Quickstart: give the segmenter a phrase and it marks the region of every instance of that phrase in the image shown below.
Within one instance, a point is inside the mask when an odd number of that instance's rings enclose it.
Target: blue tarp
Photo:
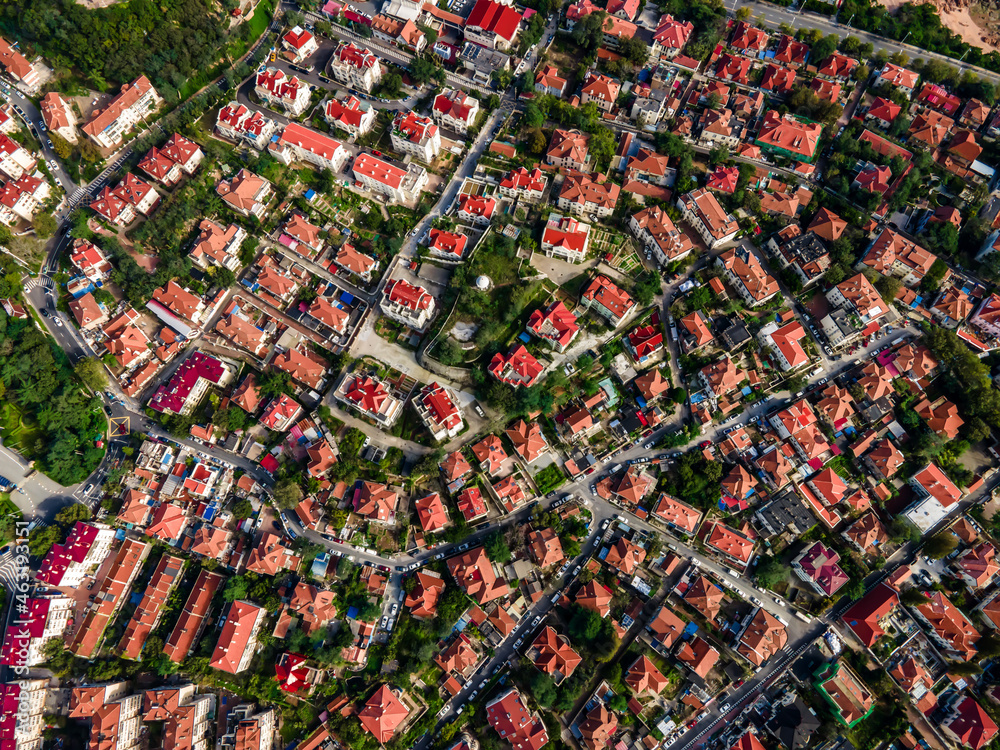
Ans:
[[[687,638],[697,633],[698,629],[697,623],[693,622],[689,622],[685,627],[682,634],[682,638]]]
[[[354,302],[354,298],[352,294],[343,290],[340,295],[340,300],[346,304],[350,305]]]
[[[347,616],[348,619],[356,619],[358,614],[358,608],[353,606],[348,609]]]
[[[123,541],[126,537],[124,529],[118,529],[115,534],[115,539],[119,541]]]
[[[705,400],[705,396],[700,392],[693,394],[690,397],[691,403],[699,403]]]
[[[519,334],[518,339],[525,343],[529,343],[530,341],[530,336],[527,332],[523,332]]]
[[[751,388],[748,386],[746,386],[741,389],[741,393],[745,396],[747,396],[751,394]]]

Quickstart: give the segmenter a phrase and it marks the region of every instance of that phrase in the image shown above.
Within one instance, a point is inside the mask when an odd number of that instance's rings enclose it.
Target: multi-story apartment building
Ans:
[[[369,189],[387,196],[394,201],[403,203],[415,201],[428,181],[427,171],[422,167],[413,163],[409,164],[405,170],[367,153],[361,153],[356,157],[352,169],[355,179]]]
[[[641,210],[630,218],[629,227],[635,236],[654,256],[659,264],[663,266],[688,256],[694,248],[691,238],[676,227],[665,210],[658,205]]]
[[[359,136],[370,132],[375,122],[377,112],[368,102],[358,99],[355,95],[350,95],[342,101],[331,97],[324,106],[324,118],[332,125],[354,136]]]
[[[314,130],[292,122],[285,127],[277,142],[272,142],[268,149],[275,158],[286,164],[296,161],[306,162],[321,170],[327,169],[336,174],[340,172],[349,155],[340,142]]]
[[[700,188],[679,197],[676,203],[684,218],[698,233],[711,250],[733,239],[739,231],[739,227],[734,217],[726,212],[712,192],[704,188]]]
[[[83,132],[101,149],[110,149],[120,144],[126,134],[136,125],[156,110],[163,101],[146,76],[141,76],[130,84],[125,84],[117,95],[102,109],[96,111],[82,128]]]
[[[77,143],[77,134],[76,129],[77,119],[73,110],[69,103],[57,92],[53,91],[48,93],[41,99],[40,106],[46,128],[51,132],[55,132],[70,143]]]
[[[217,132],[224,137],[237,142],[244,141],[261,150],[267,147],[278,127],[276,122],[266,117],[262,113],[249,110],[246,106],[234,101],[219,109],[216,125]]]
[[[621,188],[601,174],[595,176],[587,174],[569,175],[565,178],[559,194],[557,204],[559,208],[580,217],[587,215],[604,218],[612,214],[619,198]]]
[[[502,196],[518,199],[533,204],[541,200],[548,182],[548,177],[537,167],[529,171],[523,166],[511,170],[500,182],[499,191]]]
[[[381,79],[382,70],[378,57],[369,50],[358,47],[350,42],[344,42],[339,45],[330,58],[329,69],[331,76],[340,82],[352,88],[359,89],[367,93],[371,92]]]
[[[727,280],[734,288],[747,305],[753,307],[763,304],[779,293],[780,289],[777,282],[763,266],[755,254],[744,247],[734,247],[719,255],[716,261],[717,266],[723,271]]]

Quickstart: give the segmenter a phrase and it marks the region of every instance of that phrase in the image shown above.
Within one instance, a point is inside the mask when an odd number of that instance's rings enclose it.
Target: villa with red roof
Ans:
[[[552,678],[556,685],[560,684],[566,679],[570,677],[583,660],[581,656],[573,649],[567,637],[559,634],[550,626],[545,626],[531,644],[526,655],[534,664],[537,669]],[[549,565],[554,564],[559,560],[552,560]],[[544,568],[548,565],[539,565]]]
[[[567,175],[560,189],[557,205],[561,210],[577,215],[578,217],[595,215],[599,218],[606,218],[612,214],[620,196],[621,188],[602,174],[593,175],[580,173]]]
[[[638,327],[629,333],[625,338],[626,347],[635,362],[639,364],[646,364],[652,362],[663,349],[663,334],[659,325],[650,324]]]
[[[939,591],[927,592],[931,601],[910,608],[914,615],[928,627],[928,635],[942,650],[950,658],[968,661],[974,659],[976,652],[976,645],[982,636],[962,611]]]
[[[474,521],[487,515],[488,509],[482,495],[481,490],[477,487],[466,487],[458,496],[456,503],[458,508],[468,524]]]
[[[521,418],[505,430],[506,436],[511,442],[516,452],[526,463],[530,464],[548,452],[549,447],[539,424],[534,421],[530,423]]]
[[[295,26],[289,31],[284,34],[281,39],[281,44],[288,52],[287,56],[291,58],[293,62],[300,62],[305,59],[318,50],[318,43],[315,37],[308,31],[299,26]]]
[[[809,358],[799,341],[807,337],[806,331],[798,320],[793,321],[781,326],[774,322],[768,324],[758,332],[758,339],[762,345],[769,348],[772,356],[782,370],[787,371],[796,369],[809,363]]]
[[[354,487],[352,497],[353,508],[354,512],[370,521],[387,525],[395,524],[396,511],[399,500],[396,490],[386,485],[368,481],[358,481]]]
[[[774,110],[769,110],[764,117],[764,122],[755,142],[765,151],[799,161],[811,163],[815,157],[823,129],[821,124],[811,122],[788,115],[782,115]]]
[[[860,600],[854,604],[842,615],[841,619],[864,646],[871,648],[886,632],[890,617],[899,605],[898,593],[886,583],[879,583]]]
[[[490,725],[513,750],[539,750],[547,744],[549,740],[545,726],[540,716],[529,711],[517,688],[510,688],[505,693],[486,704],[487,720]]]
[[[277,398],[273,399],[266,407],[260,421],[269,429],[279,432],[284,432],[292,427],[304,413],[302,407],[293,399],[286,394],[282,394]]]
[[[693,24],[689,21],[676,21],[673,16],[668,13],[661,15],[653,35],[653,41],[651,53],[654,57],[663,60],[671,60],[679,54],[686,44],[694,30]]]
[[[560,99],[564,94],[566,89],[567,83],[566,79],[560,76],[557,68],[551,65],[546,65],[536,74],[535,83],[535,90],[542,93],[547,93]]]
[[[667,679],[644,653],[629,667],[624,676],[624,680],[634,693],[641,696],[645,694],[658,695],[666,688],[669,683]]]
[[[223,137],[236,142],[246,141],[259,150],[266,148],[278,127],[276,122],[266,117],[260,112],[250,110],[235,100],[220,109],[216,123],[216,131]]]
[[[99,566],[111,551],[111,546],[114,539],[114,530],[103,524],[86,523],[77,521],[64,542],[54,544],[44,558],[36,578],[40,582],[54,587],[77,588],[81,585],[86,575]]]
[[[302,114],[311,102],[311,87],[293,74],[290,78],[283,70],[269,66],[266,69],[257,73],[254,91],[257,97],[273,109],[279,105],[289,117],[295,118]]]
[[[414,504],[422,529],[426,532],[430,533],[442,531],[449,523],[449,518],[440,494],[435,492],[422,498],[417,499]]]
[[[543,528],[529,533],[527,537],[528,550],[537,566],[543,569],[548,568],[565,560],[565,555],[563,551],[561,542],[557,534],[550,528]]]
[[[903,515],[922,532],[930,530],[957,508],[963,493],[935,463],[931,462],[911,477],[908,482],[916,499],[903,511]]]
[[[898,89],[904,93],[908,98],[912,96],[919,79],[919,74],[915,72],[901,67],[892,63],[887,62],[879,73],[875,83],[876,86],[886,85]]]
[[[653,510],[653,517],[665,524],[672,530],[678,531],[687,536],[694,534],[697,529],[702,517],[702,512],[695,508],[665,493],[661,493],[658,498]]]
[[[365,730],[369,732],[380,745],[384,745],[392,739],[397,730],[405,721],[410,711],[393,690],[386,685],[381,685],[356,714]]]
[[[324,118],[333,126],[351,135],[358,136],[369,133],[375,123],[377,112],[368,102],[358,99],[355,95],[350,95],[342,101],[332,97],[328,99],[323,110]]]
[[[457,208],[457,216],[463,221],[483,227],[488,227],[491,221],[497,206],[497,200],[491,196],[481,195],[461,194],[458,199]]]
[[[503,579],[496,576],[491,563],[482,547],[475,547],[456,557],[448,558],[447,563],[449,571],[460,587],[480,605],[484,605],[491,601],[506,596],[509,592],[507,584]]]
[[[573,263],[579,263],[586,259],[590,241],[590,225],[581,222],[570,216],[563,216],[557,213],[550,213],[543,232],[541,248],[547,257],[558,257]]]
[[[178,368],[167,383],[160,385],[147,405],[155,411],[184,415],[189,414],[199,404],[210,387],[225,387],[234,376],[229,365],[200,351],[194,351]]]
[[[400,111],[393,120],[391,132],[391,140],[394,150],[401,153],[411,155],[429,164],[441,151],[441,139],[439,127],[428,117],[421,116],[412,111]]]
[[[935,255],[894,231],[886,226],[874,240],[861,260],[864,265],[886,275],[891,275],[901,278],[904,286],[909,287],[917,286],[937,259]]]
[[[557,300],[544,310],[540,308],[533,311],[527,323],[527,330],[534,335],[548,342],[556,351],[565,352],[576,336],[579,331],[579,326],[576,321],[576,316],[569,311],[561,300]]]
[[[678,229],[662,206],[655,206],[639,211],[630,218],[629,227],[633,234],[654,256],[661,266],[665,266],[672,262],[688,256],[694,248],[694,244],[688,235]]]
[[[509,466],[509,457],[497,435],[490,434],[472,446],[473,454],[483,470],[492,477],[496,476]]]
[[[436,312],[436,300],[427,290],[420,286],[411,284],[402,279],[391,279],[384,287],[380,303],[380,309],[386,316],[418,332],[424,331]]]
[[[416,584],[412,590],[408,593],[403,605],[410,609],[410,615],[414,618],[420,620],[436,616],[438,602],[445,589],[445,583],[440,574],[429,570],[420,570],[415,574]]]
[[[956,700],[951,706],[939,727],[944,734],[961,746],[971,748],[975,750],[983,750],[994,741],[998,733],[998,726],[989,713],[973,698],[967,695]]]
[[[553,134],[546,155],[546,161],[549,165],[567,168],[571,168],[581,171],[587,170],[589,136],[578,130],[568,130],[556,128]]]
[[[461,260],[467,248],[469,238],[465,235],[435,228],[432,228],[429,233],[428,248],[433,255],[446,260],[455,261]]]
[[[536,167],[530,171],[522,166],[508,172],[499,185],[499,193],[505,197],[516,198],[528,203],[533,204],[540,201],[548,184],[548,178],[541,170]]]
[[[493,377],[509,385],[530,387],[535,384],[545,368],[527,350],[523,345],[519,345],[506,355],[499,353],[495,354],[490,363],[488,370]]]
[[[255,217],[259,220],[263,219],[264,212],[270,202],[272,187],[269,181],[254,174],[245,169],[241,169],[231,180],[221,180],[216,187],[216,192],[230,208],[245,217]]]
[[[739,178],[739,169],[735,167],[718,166],[707,178],[706,187],[711,190],[715,190],[732,195],[736,191]]]
[[[451,390],[437,383],[431,383],[423,388],[412,401],[414,407],[433,438],[438,441],[457,436],[465,426],[457,397]]]
[[[403,203],[411,203],[417,200],[428,181],[428,171],[418,164],[411,162],[404,168],[366,152],[361,152],[356,157],[352,166],[352,174],[359,185],[370,191],[384,195],[394,202]]]
[[[333,262],[338,267],[360,278],[366,283],[370,283],[374,273],[380,268],[378,260],[356,250],[352,244],[346,242],[338,252]]]
[[[509,50],[516,39],[522,18],[520,13],[512,6],[493,0],[478,0],[467,18],[464,33],[466,40],[487,48],[503,52]]]
[[[766,32],[751,25],[744,21],[740,21],[736,25],[730,39],[729,46],[751,56],[756,56],[756,53],[764,51],[768,46],[769,38]]]
[[[461,134],[465,134],[469,127],[473,126],[479,112],[479,100],[470,96],[460,89],[446,89],[435,97],[432,109],[432,117],[439,125]],[[485,2],[494,5],[500,5],[491,0],[480,0],[475,8],[479,8],[481,3]],[[501,5],[505,9],[516,14],[512,7]],[[467,24],[465,32],[468,37],[470,28]],[[472,22],[472,14],[468,20]]]
[[[839,554],[827,547],[822,542],[817,541],[803,550],[792,562],[792,568],[801,580],[805,581],[821,596],[828,597],[832,596],[849,581],[849,577],[838,564],[840,559]]]
[[[711,519],[702,526],[699,535],[706,547],[722,556],[726,560],[736,563],[739,568],[746,568],[753,556],[755,541],[745,533],[729,527],[715,519]]]
[[[581,305],[592,310],[609,321],[616,329],[630,315],[636,306],[635,300],[625,291],[620,288],[605,275],[598,275],[591,282],[585,290],[581,298]]]

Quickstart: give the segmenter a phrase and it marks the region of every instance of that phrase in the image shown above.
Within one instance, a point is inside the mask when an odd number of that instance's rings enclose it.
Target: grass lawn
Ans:
[[[0,436],[3,440],[4,444],[17,450],[26,456],[32,457],[34,444],[41,438],[43,434],[36,424],[22,416],[21,412],[11,402],[0,407]]]
[[[565,282],[560,287],[567,295],[575,301],[580,295],[584,286],[589,280],[590,276],[586,273],[582,273],[577,276]]]

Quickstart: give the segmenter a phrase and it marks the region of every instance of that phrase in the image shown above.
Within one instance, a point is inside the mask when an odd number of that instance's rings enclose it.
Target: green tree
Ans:
[[[58,526],[46,526],[34,529],[29,535],[28,540],[28,548],[30,556],[39,557],[43,557],[51,549],[52,545],[61,540],[62,534]]]
[[[493,562],[497,562],[502,564],[510,561],[512,557],[512,553],[501,530],[496,530],[485,539],[484,544],[484,549],[488,558]]]
[[[52,214],[47,211],[41,211],[34,215],[32,222],[34,230],[39,239],[48,239],[55,233],[57,226],[56,222]]]
[[[249,590],[249,585],[245,576],[234,576],[227,581],[223,594],[223,598],[228,602],[232,602],[236,600],[243,600],[247,598]]]
[[[539,671],[535,671],[531,679],[530,684],[531,694],[540,707],[548,709],[554,704],[557,696],[556,686],[551,677],[544,673]]]
[[[106,369],[102,361],[95,357],[87,357],[82,359],[75,365],[74,372],[80,380],[92,390],[96,392],[104,390],[107,386],[108,382]]]
[[[769,554],[762,554],[759,559],[756,571],[756,576],[758,584],[764,588],[772,589],[787,579],[788,569],[776,558]]]
[[[955,535],[948,533],[940,533],[931,537],[926,540],[922,549],[923,554],[934,559],[941,559],[952,553],[957,547],[958,543],[958,539]]]
[[[278,480],[273,491],[273,496],[275,501],[279,507],[284,509],[293,508],[301,502],[303,495],[303,491],[299,483],[289,478]]]
[[[919,606],[930,603],[931,599],[923,592],[918,589],[910,588],[902,591],[900,595],[900,601],[907,606]]]

